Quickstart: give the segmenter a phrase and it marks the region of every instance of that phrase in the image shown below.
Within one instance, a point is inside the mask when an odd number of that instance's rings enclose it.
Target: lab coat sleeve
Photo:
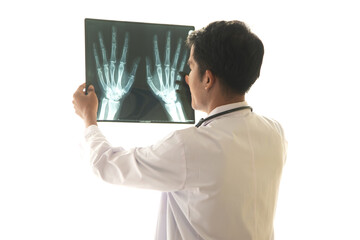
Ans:
[[[159,142],[148,147],[136,148],[128,150],[121,147],[112,147],[105,137],[100,131],[97,126],[90,126],[86,131],[85,138],[89,152],[88,152],[91,164],[96,175],[105,181],[114,184],[121,185],[165,191],[175,191],[183,189],[186,177],[186,164],[183,144],[177,131],[171,134]]]

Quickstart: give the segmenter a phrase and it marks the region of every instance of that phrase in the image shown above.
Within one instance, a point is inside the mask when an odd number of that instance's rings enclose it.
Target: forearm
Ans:
[[[138,169],[134,156],[133,150],[129,150],[127,151],[121,147],[114,147],[110,144],[106,138],[96,126],[91,126],[85,130],[85,138],[87,145],[86,147],[88,156],[92,168],[94,172],[98,177],[104,181],[112,184],[121,185],[132,185],[131,182],[138,182],[141,180],[142,176]]]
[[[86,148],[87,152],[90,162],[93,166],[96,165],[103,154],[111,149],[111,145],[110,144],[105,137],[101,132],[98,127],[99,126],[90,126],[86,128],[85,133]]]
[[[166,145],[166,148],[152,147],[148,147],[134,148],[126,150],[121,147],[114,147],[108,142],[106,138],[101,132],[97,126],[90,126],[85,132],[86,147],[85,148],[93,170],[96,175],[104,181],[112,184],[128,186],[151,189],[163,191],[177,191],[184,187],[186,176],[186,163],[184,158],[185,154],[183,151],[182,144],[179,144],[179,137],[175,134],[171,134],[155,145],[160,146]],[[171,164],[168,162],[171,158]],[[174,152],[179,153],[174,155]]]

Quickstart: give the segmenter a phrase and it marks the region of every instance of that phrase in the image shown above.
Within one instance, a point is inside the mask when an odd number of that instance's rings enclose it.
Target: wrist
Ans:
[[[87,128],[92,125],[96,125],[97,127],[97,121],[86,121],[85,124],[85,128]]]
[[[92,125],[97,125],[97,120],[96,113],[95,115],[88,116],[87,115],[84,119],[85,126],[86,128]]]

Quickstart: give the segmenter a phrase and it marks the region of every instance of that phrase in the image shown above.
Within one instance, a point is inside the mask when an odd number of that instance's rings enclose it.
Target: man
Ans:
[[[286,141],[280,124],[275,121],[255,114],[245,100],[245,94],[259,76],[264,50],[261,40],[249,30],[244,23],[237,21],[210,23],[206,28],[194,32],[187,38],[187,44],[191,48],[188,63],[192,72],[185,78],[190,88],[193,108],[208,113],[208,118],[197,126],[173,132],[161,141],[149,147],[131,149],[113,148],[96,126],[97,99],[93,87],[89,87],[88,96],[83,91],[85,84],[81,85],[74,95],[74,106],[77,114],[84,119],[86,130],[86,140],[89,145],[91,162],[98,175],[107,182],[162,191],[162,202],[157,230],[156,239],[176,240],[181,239],[207,239],[228,240],[273,239],[273,222],[281,173],[286,156]]]

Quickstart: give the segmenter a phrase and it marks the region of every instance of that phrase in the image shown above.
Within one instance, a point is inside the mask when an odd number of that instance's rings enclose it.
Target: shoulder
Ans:
[[[156,144],[157,146],[176,145],[177,148],[181,148],[189,150],[197,146],[202,142],[207,141],[210,137],[211,139],[211,134],[206,132],[207,131],[201,131],[201,129],[194,127],[190,127],[183,129],[174,131],[170,133],[166,136],[160,141]]]
[[[259,125],[259,128],[261,124],[264,128],[266,128],[270,129],[278,133],[282,136],[284,135],[284,131],[282,126],[279,121],[276,120],[272,118],[256,114],[257,113],[253,113],[253,121]]]
[[[264,123],[263,126],[268,129],[271,135],[271,136],[275,137],[280,140],[281,143],[285,152],[287,148],[288,142],[286,138],[284,130],[281,124],[276,120],[275,119],[263,116],[257,115],[258,121],[260,121]]]
[[[192,126],[184,129],[172,131],[154,144],[153,143],[152,148],[158,149],[159,148],[183,148],[186,144],[190,143],[191,139],[195,139],[195,132]]]

